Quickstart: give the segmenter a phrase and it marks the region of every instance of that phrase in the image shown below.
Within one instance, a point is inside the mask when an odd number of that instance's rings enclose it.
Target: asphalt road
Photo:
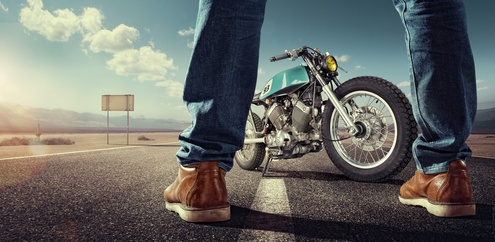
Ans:
[[[414,174],[413,162],[400,174],[393,179],[382,183],[362,183],[347,179],[332,165],[324,151],[293,160],[272,162],[270,176],[262,178],[260,171],[245,171],[236,166],[226,177],[232,214],[232,220],[226,222],[197,224],[184,222],[175,214],[166,210],[162,195],[165,188],[174,181],[177,173],[177,164],[175,160],[176,145],[157,145],[18,159],[0,160],[0,168],[4,169],[3,174],[13,174],[0,185],[0,241],[174,241],[198,240],[205,241],[276,241],[337,241],[495,241],[494,225],[495,179],[495,159],[473,158],[467,161],[477,205],[477,216],[464,218],[440,218],[430,215],[422,208],[405,206],[399,203],[397,197],[401,185]]]

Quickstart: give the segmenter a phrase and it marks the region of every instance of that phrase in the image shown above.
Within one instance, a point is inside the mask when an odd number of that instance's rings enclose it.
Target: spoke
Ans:
[[[354,157],[355,157],[357,153],[357,146],[355,144],[351,143],[350,146],[350,147],[354,147],[355,148],[351,148],[349,151],[349,152],[346,153],[350,153],[353,149],[355,154]]]
[[[367,97],[367,101],[365,103],[366,105],[364,106],[370,106],[371,102],[371,98],[373,97],[370,96],[364,96]]]
[[[364,159],[365,162],[363,163],[369,163],[369,152],[368,151],[364,151],[365,153],[365,161]]]
[[[360,161],[363,155],[364,150],[361,148],[359,149],[361,149],[360,156],[358,160],[359,161]]]
[[[381,147],[380,150],[382,153],[383,157],[387,156],[386,155],[385,150],[384,152],[383,147]]]
[[[347,148],[351,147],[353,144],[354,143],[350,143],[345,147],[343,148],[347,150]],[[342,145],[342,142],[341,143]]]
[[[379,149],[375,149],[375,153],[378,160],[382,159],[380,158],[384,156],[380,156],[379,152],[380,148]]]
[[[380,102],[380,103],[377,109],[381,112],[383,113],[383,110],[387,107],[383,104],[385,103]]]
[[[354,157],[353,155],[354,159],[356,159],[357,155],[357,148],[358,148],[355,144],[354,147],[355,145],[354,152]]]

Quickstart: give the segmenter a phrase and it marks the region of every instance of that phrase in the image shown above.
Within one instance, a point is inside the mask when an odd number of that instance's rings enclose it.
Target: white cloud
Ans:
[[[20,10],[20,23],[29,30],[37,32],[41,35],[52,41],[59,41],[63,42],[68,41],[69,37],[81,30],[80,22],[80,18],[71,11],[67,9],[58,9],[54,11],[54,15],[48,11],[43,9],[43,4],[41,0],[28,0],[29,6]]]
[[[97,8],[85,8],[83,14],[79,16],[75,15],[72,10],[66,9],[58,9],[52,12],[53,14],[46,10],[43,10],[43,2],[40,0],[28,0],[29,6],[21,9],[19,16],[20,16],[19,20],[22,25],[31,31],[37,32],[49,40],[54,41],[66,42],[74,34],[79,32],[92,34],[98,32],[103,28],[102,23],[103,16]]]
[[[267,73],[260,67],[258,69],[258,75],[265,74]]]
[[[187,36],[194,35],[195,31],[195,29],[191,27],[188,28],[190,29],[186,29],[180,30],[179,29],[178,34],[182,36]],[[188,38],[187,43],[187,47],[193,49],[195,44],[193,40],[189,40]]]
[[[8,12],[10,10],[7,8],[0,2],[0,7],[4,12]]]
[[[80,22],[83,29],[91,34],[96,33],[102,29],[103,29],[102,22],[102,20],[104,17],[98,9],[89,7],[84,9],[84,13],[80,16]]]
[[[488,86],[484,86],[484,87],[477,88],[477,91],[482,91],[487,90],[490,88]]]
[[[480,91],[482,91],[490,89],[488,86],[484,86],[482,87],[478,87],[477,89],[478,93]],[[479,84],[483,83],[486,81],[484,80],[476,80],[476,83]]]
[[[100,10],[90,7],[84,8],[84,12],[79,16],[75,15],[72,10],[66,9],[57,9],[52,13],[43,9],[43,4],[42,0],[28,0],[28,6],[21,9],[19,21],[26,29],[39,33],[47,39],[53,41],[59,41],[63,42],[68,41],[70,37],[76,33],[82,34],[84,38],[81,44],[82,51],[87,55],[90,49],[94,53],[102,52],[113,53],[113,58],[106,62],[108,69],[115,71],[117,75],[127,76],[132,75],[136,75],[138,81],[149,81],[164,80],[166,75],[169,70],[177,70],[177,68],[173,63],[173,59],[167,57],[165,53],[153,50],[154,46],[154,41],[148,41],[151,46],[144,46],[139,49],[134,49],[134,41],[138,40],[140,33],[136,28],[121,24],[111,30],[106,29],[102,24],[104,17]],[[178,31],[182,35],[189,35],[195,31],[191,28],[188,30]]]
[[[149,81],[164,80],[168,70],[177,70],[177,67],[173,63],[173,59],[168,59],[165,53],[161,53],[160,51],[155,51],[149,46],[142,46],[139,50],[133,49],[129,49],[118,52],[115,53],[113,59],[107,61],[107,65],[108,69],[113,70],[119,75],[126,76],[133,75],[137,75],[137,80],[142,81]]]
[[[187,47],[192,49],[193,47],[194,49],[195,42],[194,41],[190,41],[187,43]]]
[[[139,38],[139,31],[136,29],[123,24],[121,24],[111,31],[104,29],[101,30],[92,35],[88,35],[82,42],[90,42],[89,48],[96,53],[102,51],[110,53],[114,53],[125,50],[134,48],[133,41]]]
[[[158,82],[154,85],[160,87],[165,87],[166,89],[166,94],[171,97],[182,97],[183,91],[183,87],[184,85],[182,83],[170,80],[165,80],[167,81]]]
[[[195,31],[196,30],[191,27],[190,26],[188,30],[184,29],[185,30],[180,30],[179,29],[178,34],[182,36],[186,36],[193,35]]]
[[[406,81],[405,81],[403,82],[402,82],[398,84],[397,83],[397,87],[405,87],[410,86],[410,82]]]
[[[344,56],[335,56],[336,60],[339,62],[347,62],[350,58],[350,56],[346,55],[342,55]]]
[[[355,66],[355,70],[357,70],[366,69],[360,65],[356,65],[358,66]]]

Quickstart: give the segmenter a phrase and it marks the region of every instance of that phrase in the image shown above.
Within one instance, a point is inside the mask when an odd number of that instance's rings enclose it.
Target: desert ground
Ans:
[[[107,133],[75,133],[73,134],[45,134],[41,135],[40,139],[59,138],[66,138],[76,142],[72,145],[40,145],[18,146],[0,146],[0,159],[8,158],[43,155],[59,153],[74,152],[101,149],[115,148],[127,146],[127,133],[110,133],[108,139],[108,145],[107,142]],[[138,146],[147,145],[151,146],[156,145],[164,145],[179,144],[177,139],[179,132],[157,132],[155,133],[129,133],[129,146]],[[37,137],[35,135],[17,134],[0,134],[0,141],[14,137],[33,139]],[[149,139],[150,140],[138,140],[141,135]]]
[[[473,156],[480,157],[491,158],[495,158],[495,134],[471,134],[467,141],[468,146],[469,145],[473,152]]]
[[[76,143],[72,145],[41,145],[19,146],[0,146],[0,159],[19,157],[45,155],[50,154],[72,152],[101,149],[115,148],[127,146],[127,133],[110,133],[109,138],[109,143],[107,144],[107,133],[76,133],[74,134],[45,134],[41,135],[41,139],[56,138],[68,138]],[[129,133],[129,146],[154,145],[178,145],[177,139],[179,132],[159,132],[155,133]],[[480,157],[495,158],[495,134],[472,134],[467,141],[473,151],[473,156]],[[37,138],[33,135],[19,134],[0,134],[0,141],[14,137],[25,137],[31,139]],[[139,136],[144,136],[151,140],[138,140]]]

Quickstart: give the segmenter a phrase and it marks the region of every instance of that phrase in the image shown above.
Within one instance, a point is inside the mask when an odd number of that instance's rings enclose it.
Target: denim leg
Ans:
[[[260,33],[264,17],[266,0],[200,0],[194,40],[195,43],[185,83],[183,98],[192,119],[192,125],[183,131],[179,136],[181,147],[176,155],[180,164],[185,166],[203,161],[218,161],[220,167],[227,171],[232,168],[234,153],[243,146],[246,121],[248,112],[254,93],[256,84],[259,54]]]
[[[394,4],[402,19],[406,32],[406,44],[410,61],[413,112],[421,130],[421,134],[413,144],[413,154],[418,170],[425,174],[432,174],[447,171],[451,161],[458,159],[465,160],[472,152],[465,142],[470,134],[476,112],[477,98],[474,62],[468,37],[464,5],[461,0],[394,0]]]

